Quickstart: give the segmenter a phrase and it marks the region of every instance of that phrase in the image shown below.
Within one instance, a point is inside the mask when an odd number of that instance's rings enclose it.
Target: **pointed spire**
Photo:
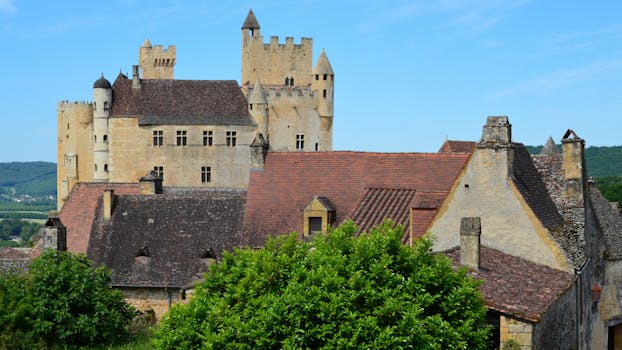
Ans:
[[[241,29],[260,29],[260,28],[259,24],[252,10],[251,8],[243,24]]]
[[[149,37],[147,37],[142,46],[143,47],[147,48],[151,48],[152,46],[148,38]]]
[[[549,155],[560,154],[560,152],[552,137],[549,137],[546,143],[543,147],[540,153],[542,155]]]
[[[324,49],[322,49],[322,51],[319,57],[315,67],[313,71],[313,74],[334,74],[332,67],[325,53]]]
[[[264,90],[259,80],[259,78],[258,77],[248,98],[248,103],[251,104],[267,104],[267,101]]]

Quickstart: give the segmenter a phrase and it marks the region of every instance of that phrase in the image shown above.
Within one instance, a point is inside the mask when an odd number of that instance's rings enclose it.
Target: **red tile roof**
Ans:
[[[439,193],[446,196],[471,154],[390,153],[374,153],[338,151],[336,152],[269,152],[266,157],[264,171],[251,172],[247,197],[247,206],[244,221],[243,235],[249,245],[261,245],[268,235],[288,233],[292,231],[303,232],[302,211],[316,195],[328,198],[336,209],[335,225],[356,214],[359,219],[363,218],[363,206],[371,207],[372,203],[360,204],[365,200],[366,188],[377,188],[376,194],[383,193],[388,195],[390,189],[409,190]],[[385,212],[395,212],[390,208],[384,208]],[[354,212],[358,205],[362,207],[360,211]],[[405,206],[406,216],[410,207]],[[403,198],[399,203],[400,205],[407,200]]]
[[[555,300],[572,286],[575,280],[575,276],[562,270],[557,270],[506,254],[497,250],[482,246],[480,253],[480,271],[469,271],[472,276],[483,281],[481,289],[485,302],[490,309],[532,322],[538,322],[542,316]],[[457,267],[460,263],[460,249],[445,252]]]
[[[415,196],[415,189],[409,189],[371,188],[366,189],[360,202],[359,202],[350,216],[353,221],[357,223],[360,232],[367,232],[374,226],[382,222],[386,219],[391,219],[395,224],[402,225],[407,232],[409,225],[409,210]],[[408,234],[402,239],[407,243]]]
[[[460,141],[446,140],[441,147],[437,153],[471,153],[474,149],[477,143],[469,141]]]
[[[129,184],[113,183],[79,183],[73,189],[69,197],[62,207],[59,216],[62,222],[67,228],[67,245],[68,251],[78,253],[86,253],[98,199],[103,193],[104,189],[113,189],[116,194],[138,194],[138,183]]]

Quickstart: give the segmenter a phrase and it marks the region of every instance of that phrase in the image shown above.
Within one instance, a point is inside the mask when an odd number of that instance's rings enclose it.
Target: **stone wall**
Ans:
[[[138,118],[110,118],[110,182],[136,182],[156,166],[162,166],[164,171],[163,186],[188,187],[215,187],[246,188],[248,183],[252,142],[255,128],[246,126],[206,125],[158,125],[138,126]],[[201,183],[201,169],[204,165],[211,168],[211,183]],[[163,146],[153,146],[153,130],[163,130]],[[203,131],[213,130],[213,146],[203,146]],[[226,131],[236,131],[236,145],[232,147],[226,146]],[[176,146],[177,130],[186,130],[186,146]]]
[[[179,289],[175,288],[165,289],[167,288],[150,288],[128,287],[117,287],[124,294],[126,302],[128,303],[140,311],[153,310],[158,321],[169,309],[171,305],[182,301]]]
[[[533,349],[577,349],[577,317],[576,303],[577,299],[576,288],[576,283],[570,288],[553,303],[539,321],[533,328]]]
[[[500,317],[500,344],[502,349],[509,343],[514,342],[520,345],[520,350],[529,350],[534,349],[532,342],[533,330],[533,326],[529,323],[528,323],[502,315]]]

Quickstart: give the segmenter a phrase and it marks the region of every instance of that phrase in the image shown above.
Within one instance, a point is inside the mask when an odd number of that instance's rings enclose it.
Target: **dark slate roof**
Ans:
[[[543,315],[556,299],[570,288],[576,278],[572,274],[541,265],[486,247],[482,246],[480,253],[480,271],[471,270],[469,274],[475,278],[484,281],[480,289],[486,304],[488,308],[517,318],[537,323]],[[445,252],[447,256],[452,259],[454,266],[460,266],[460,249]]]
[[[512,168],[512,178],[518,189],[527,203],[534,213],[546,228],[551,229],[558,228],[564,223],[563,219],[548,193],[540,174],[533,164],[531,157],[524,145],[517,143],[513,143],[514,153]]]
[[[20,272],[25,271],[30,260],[27,255],[23,253],[16,249],[9,247],[2,247],[0,250],[0,274],[8,272]]]
[[[407,232],[409,228],[409,210],[412,205],[416,190],[411,189],[373,188],[366,188],[362,198],[357,205],[350,216],[353,221],[357,224],[360,232],[367,232],[373,227],[381,223],[386,219],[390,219],[396,224],[402,225]],[[406,233],[402,240],[406,243],[409,236]]]
[[[112,86],[108,80],[104,78],[103,73],[100,78],[94,82],[93,88],[98,88],[111,89],[112,87]]]
[[[116,286],[173,287],[184,287],[201,278],[211,260],[205,257],[220,258],[224,250],[230,250],[239,245],[239,232],[244,211],[246,192],[239,190],[195,190],[181,194],[131,195],[115,196],[114,209],[111,220],[103,221],[101,199],[96,212],[87,255],[98,264],[104,264],[112,269],[112,284]]]
[[[132,80],[119,73],[113,87],[113,97],[111,113],[111,117],[139,117],[139,125],[246,125],[251,126],[256,125],[248,112],[247,102],[236,81],[232,80],[191,80],[147,79],[141,80],[141,88],[132,88]]]
[[[472,153],[474,148],[476,147],[476,143],[469,141],[464,141],[446,140],[440,148],[438,153]]]
[[[622,215],[619,208],[608,201],[596,187],[597,186],[590,184],[589,189],[590,197],[593,209],[604,237],[606,248],[605,253],[606,259],[617,260],[622,259]]]
[[[249,245],[262,245],[267,236],[288,233],[293,231],[302,232],[303,224],[301,212],[316,195],[328,198],[336,209],[335,225],[356,214],[359,220],[364,218],[373,225],[377,219],[369,219],[374,212],[367,210],[377,203],[363,203],[367,189],[375,188],[379,190],[368,191],[367,196],[377,195],[379,200],[385,200],[391,189],[398,189],[402,196],[408,191],[436,192],[444,199],[469,158],[471,154],[390,153],[374,153],[338,151],[334,152],[270,152],[266,155],[264,170],[250,173],[246,211],[244,221],[243,236]],[[386,201],[387,207],[374,207],[378,210],[388,213],[395,213],[395,204],[405,211],[404,215],[408,215],[409,207],[402,205],[409,201],[404,197],[396,202]]]
[[[260,29],[260,26],[251,8],[243,24],[241,29]]]
[[[94,213],[98,202],[98,198],[102,196],[104,189],[113,189],[115,194],[138,194],[138,183],[129,184],[113,183],[78,183],[72,190],[69,197],[64,204],[59,214],[60,219],[67,229],[67,247],[68,251],[76,253],[86,253],[89,240]]]

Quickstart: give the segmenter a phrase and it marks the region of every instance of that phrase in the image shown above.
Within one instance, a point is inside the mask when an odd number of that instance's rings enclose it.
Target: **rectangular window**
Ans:
[[[327,80],[327,74],[324,74],[323,76],[323,80]]]
[[[203,131],[203,146],[212,146],[213,144],[213,131],[211,130],[206,130],[208,131]]]
[[[304,134],[297,134],[296,137],[296,150],[303,150],[304,148]]]
[[[185,130],[177,130],[177,146],[186,146],[187,142],[187,131]]]
[[[323,98],[326,98],[327,96],[327,91],[325,88],[323,91]]]
[[[153,146],[162,146],[163,144],[163,131],[161,130],[154,130],[153,133]]]
[[[204,183],[210,183],[211,181],[211,167],[206,166],[202,166],[204,167],[201,167],[201,182]]]
[[[226,131],[226,146],[232,147],[236,146],[236,131]]]
[[[322,218],[320,217],[309,217],[309,224],[308,222],[309,227],[309,231],[311,235],[317,234],[321,234],[322,232]]]
[[[164,173],[163,168],[162,166],[154,166],[153,170],[156,176],[163,180]]]

